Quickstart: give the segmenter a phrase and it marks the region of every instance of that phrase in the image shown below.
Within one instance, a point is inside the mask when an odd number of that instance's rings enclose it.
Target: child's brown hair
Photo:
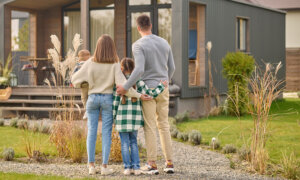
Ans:
[[[124,73],[122,74],[129,73],[131,74],[134,69],[135,65],[134,66],[134,62],[132,58],[126,58],[128,57],[124,58],[123,58],[120,63],[122,72]],[[122,104],[126,104],[126,96],[124,95],[123,94],[121,102]],[[134,104],[137,100],[137,98],[133,97],[132,96],[131,100]],[[136,89],[135,85],[134,84],[133,88]]]
[[[89,59],[90,57],[90,52],[87,50],[80,50],[78,53],[79,61],[85,61]]]
[[[127,72],[128,73],[132,73],[132,70],[133,72],[135,66],[134,62],[132,58],[126,58],[128,57],[124,58],[121,60],[121,68],[123,73]]]

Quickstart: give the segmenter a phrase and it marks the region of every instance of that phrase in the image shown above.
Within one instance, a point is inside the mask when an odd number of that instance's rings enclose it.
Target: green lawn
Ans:
[[[29,131],[26,131],[18,129],[11,127],[6,127],[0,127],[0,152],[5,148],[10,147],[14,149],[15,153],[15,157],[17,158],[26,156],[25,145],[25,137],[29,137],[31,140],[31,144],[35,143],[35,147],[40,148],[40,151],[46,154],[53,156],[57,155],[57,153],[56,149],[54,145],[50,143],[49,135],[40,133],[33,133]],[[3,155],[0,153],[0,157]]]
[[[272,104],[271,113],[273,116],[269,124],[270,137],[268,142],[267,147],[271,161],[278,163],[283,151],[289,152],[294,151],[297,157],[300,158],[300,99],[286,99],[276,101]],[[221,116],[216,117],[212,117],[204,118],[196,120],[192,120],[176,125],[180,131],[186,132],[190,131],[194,129],[198,130],[202,133],[203,141],[204,143],[208,143],[212,137],[217,137],[218,133],[219,134],[218,138],[221,142],[222,147],[226,144],[234,144],[240,147],[245,143],[250,143],[250,134],[253,127],[253,122],[250,116],[241,117],[240,121],[237,117]]]
[[[67,178],[59,176],[48,176],[42,175],[26,174],[10,173],[6,173],[0,172],[0,180],[54,180],[52,179],[59,180],[68,180],[72,178]],[[91,180],[95,178],[75,178],[73,179],[80,180]]]

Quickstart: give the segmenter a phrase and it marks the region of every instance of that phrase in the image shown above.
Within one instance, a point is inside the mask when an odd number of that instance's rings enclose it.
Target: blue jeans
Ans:
[[[111,146],[111,137],[113,121],[113,114],[112,110],[113,96],[112,94],[93,94],[89,95],[87,103],[86,108],[88,119],[88,128],[87,143],[88,163],[95,162],[95,151],[97,135],[98,123],[101,108],[102,112],[102,158],[103,164],[108,164],[109,157]]]
[[[135,132],[120,132],[121,144],[121,149],[124,166],[125,169],[140,169],[140,165],[139,152],[137,142],[137,131],[133,131]],[[130,152],[129,150],[130,147]]]

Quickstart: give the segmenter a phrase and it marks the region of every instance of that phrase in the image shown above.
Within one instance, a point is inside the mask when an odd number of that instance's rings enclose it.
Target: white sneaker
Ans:
[[[90,166],[89,169],[89,175],[95,175],[96,174],[96,170],[94,166]]]
[[[107,175],[115,173],[114,172],[114,170],[112,169],[101,167],[101,175]]]
[[[133,171],[134,173],[134,175],[140,175],[141,174],[141,170],[139,169],[137,169]]]
[[[125,175],[130,175],[132,173],[131,169],[125,169],[123,173]]]

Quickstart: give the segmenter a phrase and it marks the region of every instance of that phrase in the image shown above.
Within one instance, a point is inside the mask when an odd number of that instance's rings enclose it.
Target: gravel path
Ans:
[[[109,179],[119,179],[123,178],[132,179],[229,179],[227,180],[236,179],[244,180],[251,179],[273,179],[268,177],[252,174],[231,169],[229,160],[222,154],[210,151],[204,150],[200,148],[173,141],[174,162],[176,173],[172,175],[166,175],[163,171],[163,166],[164,162],[163,159],[158,161],[157,163],[159,167],[160,174],[151,176],[147,175],[135,176],[123,176],[122,173],[122,164],[114,165],[109,166],[117,171],[114,175],[108,176]],[[15,162],[10,162],[0,161],[0,171],[5,172],[30,173],[71,177],[90,177],[87,173],[87,168],[85,164],[41,164],[33,163],[27,164]],[[140,142],[144,145],[144,138],[142,130],[139,132]],[[92,177],[99,178],[104,178],[99,174]],[[161,148],[158,153],[162,156]],[[99,166],[96,168],[100,169]]]

